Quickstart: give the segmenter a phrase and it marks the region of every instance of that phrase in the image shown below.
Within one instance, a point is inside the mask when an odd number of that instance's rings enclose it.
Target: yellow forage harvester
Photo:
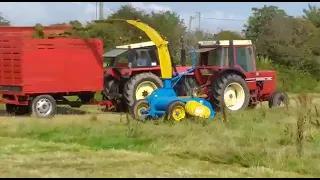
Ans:
[[[210,109],[204,105],[196,101],[188,101],[185,106],[186,112],[190,115],[199,117],[204,118],[208,118],[210,117],[210,113],[211,113]]]

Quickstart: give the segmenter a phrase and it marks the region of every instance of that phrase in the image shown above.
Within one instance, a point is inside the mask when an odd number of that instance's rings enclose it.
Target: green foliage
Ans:
[[[308,9],[303,9],[304,16],[302,17],[305,19],[309,20],[315,27],[319,28],[320,26],[320,8],[316,7],[318,6],[313,6],[310,4],[308,4]]]
[[[221,31],[215,35],[215,39],[220,40],[241,40],[245,38],[240,34],[237,32],[232,31],[228,30],[223,30]]]
[[[318,57],[318,54],[320,54],[318,47],[319,37],[319,30],[315,27],[308,21],[298,18],[287,17],[283,17],[277,16],[267,23],[262,32],[256,44],[258,54],[269,57],[273,60],[274,63],[303,71],[306,71],[312,74],[318,79],[320,73],[320,69]]]
[[[9,26],[10,25],[10,21],[9,21],[3,17],[2,13],[0,11],[0,26]]]
[[[246,37],[254,41],[256,41],[261,33],[261,32],[265,26],[263,25],[270,20],[271,20],[276,16],[287,16],[286,12],[283,10],[275,6],[265,6],[261,8],[252,8],[253,14],[253,15],[249,17],[248,22],[248,23],[244,25],[245,30],[244,28],[243,32],[244,32]]]
[[[283,65],[281,65],[274,63],[269,59],[268,58],[258,57],[257,60],[257,68],[261,70],[273,70],[277,72],[277,88],[288,92],[299,93],[305,93],[320,92],[319,85],[318,81],[312,76],[309,72],[300,70],[296,68],[289,68]]]
[[[35,26],[33,36],[33,38],[38,39],[42,39],[46,36],[45,35],[43,31],[43,26],[41,24],[37,23]]]

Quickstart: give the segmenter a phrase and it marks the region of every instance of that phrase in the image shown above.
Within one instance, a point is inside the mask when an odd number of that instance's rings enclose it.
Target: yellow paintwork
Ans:
[[[149,81],[143,81],[136,89],[136,100],[144,99],[145,97],[144,98],[143,94],[146,93],[149,95],[155,90],[158,88],[157,87],[153,82]]]
[[[172,65],[170,56],[167,45],[169,43],[163,39],[158,32],[146,24],[138,20],[128,20],[118,19],[114,19],[112,20],[107,21],[109,22],[118,21],[127,22],[127,23],[132,25],[145,32],[149,38],[153,41],[156,46],[157,47],[159,60],[161,73],[162,78],[167,79],[173,78],[172,77]]]
[[[175,106],[172,111],[171,113],[172,113],[171,115],[173,119],[173,120],[178,121],[179,121],[185,118],[186,117],[186,113],[184,107],[180,105],[176,106]]]
[[[149,108],[148,105],[144,104],[140,104],[142,105],[139,105],[137,109],[137,112],[139,119],[142,115],[141,110],[147,110]]]
[[[185,108],[186,112],[190,115],[199,117],[204,118],[209,118],[211,113],[210,109],[202,104],[196,101],[188,101],[185,106]]]
[[[245,93],[243,88],[239,83],[235,83],[235,82],[228,85],[224,92],[224,102],[228,109],[234,111],[236,111],[240,109],[244,103],[245,101]]]

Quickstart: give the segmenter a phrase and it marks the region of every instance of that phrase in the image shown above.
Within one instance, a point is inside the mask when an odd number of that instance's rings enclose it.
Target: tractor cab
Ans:
[[[105,53],[103,56],[104,58],[104,67],[107,68],[147,68],[157,66],[159,65],[159,62],[157,53],[157,49],[155,45],[152,41],[147,42],[126,45],[118,46],[114,49]]]
[[[211,76],[223,70],[230,69],[237,71],[250,79],[251,76],[255,78],[256,74],[255,57],[251,40],[218,40],[216,41],[201,41],[198,43],[200,48],[196,51],[199,53],[199,57],[197,69],[198,73],[203,77],[197,80],[201,80],[203,84],[207,80],[206,76]]]
[[[220,41],[199,41],[199,48],[198,52],[200,53],[199,64],[201,66],[211,66],[219,68],[237,68],[242,71],[249,72],[255,71],[255,56],[253,52],[253,48],[251,40],[222,40]]]
[[[218,40],[216,41],[200,41],[198,50],[199,58],[198,64],[195,72],[196,78],[200,85],[209,85],[213,82],[217,84],[222,82],[225,83],[228,78],[236,77],[241,77],[245,83],[240,86],[241,82],[238,78],[238,86],[234,89],[246,89],[246,85],[250,96],[250,105],[251,105],[259,101],[266,101],[270,99],[274,91],[275,93],[276,81],[276,72],[269,70],[261,70],[257,71],[254,50],[251,40]],[[219,84],[217,87],[222,87],[223,85]],[[234,90],[236,95],[238,91]],[[221,82],[221,78],[225,78]],[[227,91],[230,89],[228,85]],[[237,109],[236,106],[232,109]],[[223,97],[226,98],[225,94]],[[231,97],[235,95],[230,95]]]

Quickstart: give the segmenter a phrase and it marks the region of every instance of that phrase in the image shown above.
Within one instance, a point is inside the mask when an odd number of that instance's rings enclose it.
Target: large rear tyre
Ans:
[[[104,99],[108,99],[111,100],[115,98],[109,95],[114,94],[118,93],[117,94],[120,92],[119,91],[119,81],[116,79],[112,77],[106,77],[104,81],[104,91],[103,89],[102,94]]]
[[[43,118],[49,118],[53,117],[56,113],[56,109],[57,109],[55,100],[52,96],[48,95],[40,95],[32,99],[31,107],[32,111],[32,112],[36,117]]]
[[[134,103],[139,100],[145,98],[149,95],[155,90],[163,86],[163,83],[161,79],[156,75],[150,72],[145,72],[147,73],[141,73],[134,76],[129,79],[125,84],[123,94],[125,102],[129,107],[133,106]]]
[[[234,74],[226,74],[215,80],[213,84],[212,91],[211,102],[216,112],[221,111],[224,106],[226,106],[228,110],[235,111],[242,110],[248,107],[250,99],[250,94],[249,89],[246,82],[241,76]]]

